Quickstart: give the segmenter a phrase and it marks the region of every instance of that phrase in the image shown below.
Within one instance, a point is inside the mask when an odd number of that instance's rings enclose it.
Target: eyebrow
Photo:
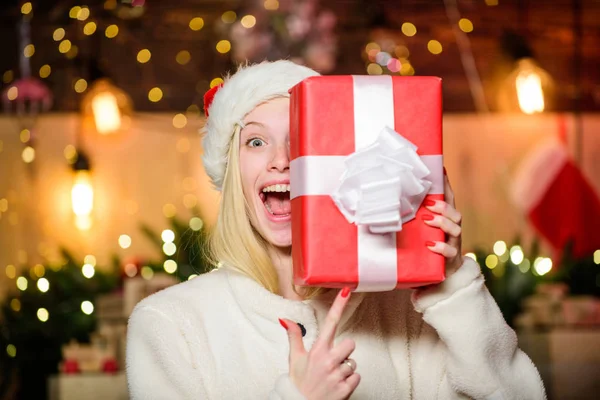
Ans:
[[[249,126],[250,125],[255,125],[262,128],[266,128],[266,127],[263,123],[256,121],[250,121],[245,123],[244,122],[245,127]]]

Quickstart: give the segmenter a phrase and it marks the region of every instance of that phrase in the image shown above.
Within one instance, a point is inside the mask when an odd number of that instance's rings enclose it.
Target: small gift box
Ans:
[[[444,258],[426,248],[426,241],[444,241],[444,233],[439,229],[425,225],[420,216],[428,211],[420,206],[425,199],[443,200],[442,124],[441,79],[433,77],[348,76],[319,76],[309,78],[292,88],[290,104],[290,168],[292,219],[292,250],[295,285],[337,288],[348,286],[358,291],[383,291],[438,283],[444,280]]]

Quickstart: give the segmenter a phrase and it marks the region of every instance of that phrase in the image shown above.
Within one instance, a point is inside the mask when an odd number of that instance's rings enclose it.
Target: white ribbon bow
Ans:
[[[430,181],[423,179],[429,175],[430,171],[416,152],[417,146],[390,128],[385,126],[373,144],[349,155],[345,161],[346,169],[342,176],[340,185],[331,196],[338,208],[348,221],[357,225],[367,225],[371,233],[381,234],[402,231],[402,224],[412,220],[432,185]]]

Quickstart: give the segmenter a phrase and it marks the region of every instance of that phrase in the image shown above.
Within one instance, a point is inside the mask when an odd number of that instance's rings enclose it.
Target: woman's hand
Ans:
[[[434,244],[428,247],[434,252],[441,254],[446,258],[446,275],[449,276],[458,270],[462,264],[461,245],[461,236],[462,230],[461,226],[462,218],[460,212],[456,210],[454,194],[447,176],[444,169],[444,189],[445,201],[425,201],[425,207],[433,212],[433,216],[423,216],[424,220],[428,225],[442,229],[446,234],[447,239],[446,242],[434,242]]]
[[[346,339],[334,347],[335,334],[344,309],[350,297],[350,289],[344,288],[337,296],[326,318],[323,329],[309,352],[305,349],[300,328],[295,322],[286,319],[279,322],[287,329],[290,344],[289,367],[290,378],[302,394],[309,400],[328,399],[346,399],[354,392],[360,381],[360,375],[354,372],[356,368],[355,360],[348,359],[355,348],[354,340]]]

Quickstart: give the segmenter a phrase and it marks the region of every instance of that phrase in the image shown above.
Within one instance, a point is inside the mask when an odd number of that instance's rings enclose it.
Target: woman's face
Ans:
[[[251,221],[255,229],[271,244],[278,247],[287,247],[291,245],[291,215],[289,169],[289,98],[278,98],[259,105],[244,118],[245,125],[240,134],[240,165],[243,189],[244,195],[251,211]]]

